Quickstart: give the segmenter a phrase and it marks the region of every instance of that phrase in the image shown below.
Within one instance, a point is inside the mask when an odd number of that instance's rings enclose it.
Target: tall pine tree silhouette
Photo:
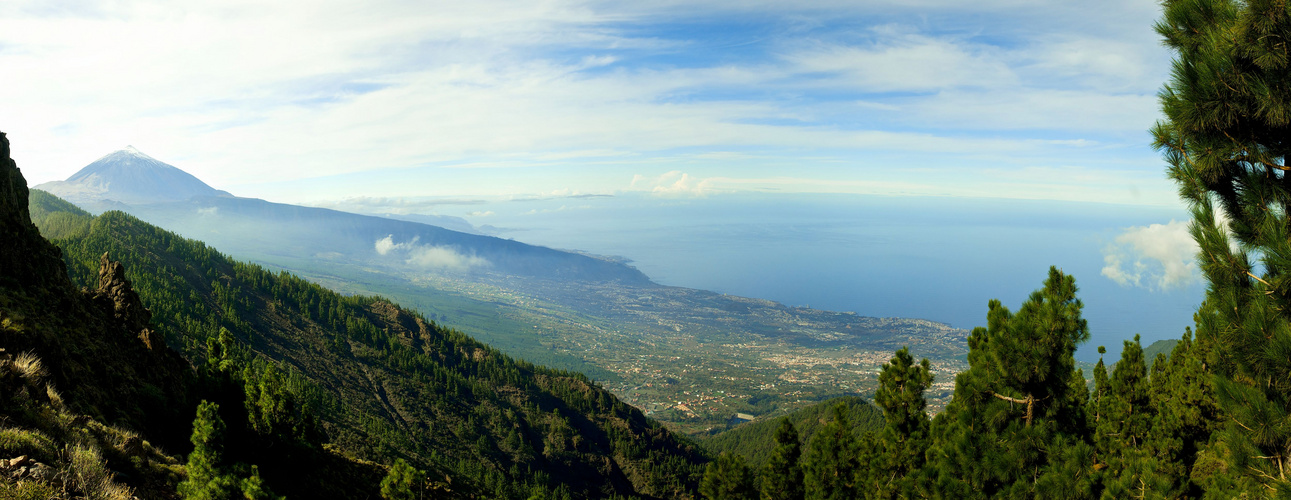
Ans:
[[[763,468],[761,487],[761,500],[802,500],[805,496],[803,471],[800,463],[801,449],[799,433],[788,418],[784,417],[775,433],[774,438],[776,445]]]
[[[886,498],[917,497],[918,478],[921,473],[930,439],[929,431],[930,421],[927,414],[924,393],[933,381],[929,360],[925,359],[916,364],[907,347],[902,347],[881,370],[874,401],[884,410],[885,425],[875,438],[866,443],[874,449],[868,454],[869,464],[861,470],[862,489],[866,497]]]
[[[848,413],[848,406],[844,403],[840,403],[832,408],[832,420],[818,431],[812,438],[808,451],[804,468],[806,500],[849,500],[858,498],[858,489],[856,479],[858,469],[857,444]]]
[[[1199,342],[1213,342],[1218,355],[1211,359],[1216,393],[1227,418],[1217,442],[1207,452],[1217,472],[1207,476],[1208,495],[1227,497],[1242,494],[1283,498],[1291,496],[1291,360],[1291,182],[1288,156],[1291,151],[1291,15],[1286,2],[1271,0],[1167,0],[1157,30],[1176,55],[1171,79],[1159,95],[1165,119],[1154,127],[1155,144],[1169,163],[1169,172],[1192,211],[1191,233],[1201,249],[1197,259],[1209,285],[1206,298],[1197,315]]]
[[[1089,337],[1074,279],[1052,267],[1043,288],[1032,293],[1015,315],[997,300],[989,302],[988,327],[975,328],[969,338],[969,369],[956,377],[955,395],[944,412],[934,419],[932,432],[935,442],[928,452],[935,490],[946,498],[1034,498],[1042,491],[1060,491],[1069,498],[1086,497],[1095,489],[1087,474],[1080,474],[1080,469],[1089,467],[1094,460],[1083,410],[1088,397],[1082,374],[1074,369],[1073,354],[1077,345]]]

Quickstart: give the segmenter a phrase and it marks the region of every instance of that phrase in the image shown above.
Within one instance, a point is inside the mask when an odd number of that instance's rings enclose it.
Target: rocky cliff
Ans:
[[[26,181],[10,154],[10,144],[5,134],[0,131],[0,286],[17,288],[25,290],[48,287],[62,288],[69,292],[72,288],[59,250],[41,237],[39,232],[30,219],[28,204],[28,190]]]
[[[27,353],[41,360],[54,387],[63,391],[69,410],[105,422],[144,432],[155,442],[183,445],[193,409],[186,396],[194,378],[192,368],[178,354],[167,348],[151,322],[151,315],[131,287],[123,266],[102,256],[99,286],[94,290],[78,290],[69,279],[61,250],[43,238],[29,217],[27,182],[11,156],[9,139],[0,132],[0,352]]]

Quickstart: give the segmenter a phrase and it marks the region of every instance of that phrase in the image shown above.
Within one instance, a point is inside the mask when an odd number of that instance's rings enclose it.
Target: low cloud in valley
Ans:
[[[398,243],[394,241],[393,235],[389,235],[375,241],[375,249],[379,255],[386,256],[390,255],[402,257],[405,264],[424,269],[462,272],[479,267],[487,267],[489,263],[487,259],[474,255],[466,255],[449,246],[423,245],[419,244],[419,237],[415,237],[409,241]]]

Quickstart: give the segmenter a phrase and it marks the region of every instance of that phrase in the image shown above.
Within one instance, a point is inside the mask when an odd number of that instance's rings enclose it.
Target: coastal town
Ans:
[[[415,280],[420,286],[470,298],[457,308],[424,311],[519,357],[546,356],[544,363],[562,362],[587,374],[618,397],[675,430],[697,435],[718,432],[742,421],[772,418],[829,398],[846,395],[872,396],[881,369],[901,347],[908,347],[916,358],[929,358],[935,379],[926,394],[930,412],[941,411],[953,391],[955,375],[966,368],[967,331],[930,320],[874,317],[786,305],[771,301],[676,287],[600,284],[589,294],[584,283],[576,289],[553,281],[513,279],[490,285],[443,278]],[[464,318],[485,317],[477,304],[489,304],[491,322],[474,327]],[[524,335],[498,336],[498,332],[521,330],[497,324],[523,325]]]

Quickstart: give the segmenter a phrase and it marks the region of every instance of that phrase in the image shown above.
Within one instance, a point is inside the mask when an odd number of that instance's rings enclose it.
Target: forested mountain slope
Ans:
[[[0,133],[0,235],[0,322],[3,326],[2,348],[11,354],[37,350],[49,368],[49,380],[64,391],[72,409],[106,421],[137,427],[163,428],[178,420],[189,420],[182,410],[192,377],[187,363],[155,340],[145,312],[132,302],[128,285],[99,282],[99,262],[89,269],[84,284],[96,293],[82,293],[69,281],[59,249],[43,239],[29,219],[26,183],[9,154],[7,139]],[[116,285],[118,290],[111,293],[103,288]]]
[[[0,414],[0,453],[26,482],[0,481],[4,494],[59,495],[174,497],[178,492],[235,491],[261,499],[269,490],[295,498],[376,497],[384,465],[405,459],[413,467],[411,485],[437,498],[527,498],[534,494],[576,498],[686,498],[693,494],[705,455],[582,376],[518,362],[489,347],[375,297],[342,297],[296,277],[233,261],[203,244],[176,236],[120,212],[92,216],[46,193],[29,194],[2,141],[0,182],[0,354]],[[76,470],[95,470],[103,488],[62,479]],[[33,219],[63,247],[63,254],[39,235]]]
[[[873,432],[883,427],[883,411],[860,397],[847,396],[827,400],[795,411],[783,417],[749,422],[737,426],[730,430],[704,440],[702,444],[716,455],[725,452],[736,453],[742,456],[752,467],[759,468],[765,464],[775,445],[774,437],[783,420],[787,419],[798,432],[800,441],[807,442],[829,421],[831,411],[837,404],[845,404],[849,411],[849,419],[853,424],[852,432],[859,440],[866,432]]]
[[[92,280],[100,256],[106,251],[135,272],[135,287],[172,345],[195,361],[209,356],[208,344],[224,330],[252,356],[275,361],[318,414],[332,443],[339,449],[383,463],[404,457],[418,467],[449,475],[452,481],[468,480],[493,496],[524,496],[534,489],[551,488],[580,496],[639,495],[651,497],[680,497],[694,487],[704,454],[697,446],[684,442],[579,374],[552,370],[514,360],[485,345],[378,298],[341,296],[293,276],[233,261],[201,243],[179,237],[120,212],[108,212],[94,218],[49,195],[33,193],[34,220],[65,250],[68,272],[77,283]]]
[[[204,359],[186,360],[165,344],[164,337],[181,338],[187,335],[164,331],[141,300],[122,265],[101,253],[96,264],[86,260],[86,287],[79,290],[69,278],[60,250],[44,239],[30,219],[27,183],[10,157],[8,140],[0,133],[0,498],[175,498],[183,491],[201,498],[222,498],[238,493],[254,499],[274,498],[272,491],[298,498],[357,498],[377,496],[384,471],[378,464],[356,460],[322,446],[323,438],[300,384],[286,379],[273,363],[248,356],[229,338],[215,368]],[[88,233],[90,218],[75,209],[57,217],[69,233]],[[193,432],[198,404],[219,410],[197,426],[205,432]],[[441,497],[468,497],[469,487],[452,493],[440,487]],[[64,203],[51,197],[47,202],[59,207]]]

